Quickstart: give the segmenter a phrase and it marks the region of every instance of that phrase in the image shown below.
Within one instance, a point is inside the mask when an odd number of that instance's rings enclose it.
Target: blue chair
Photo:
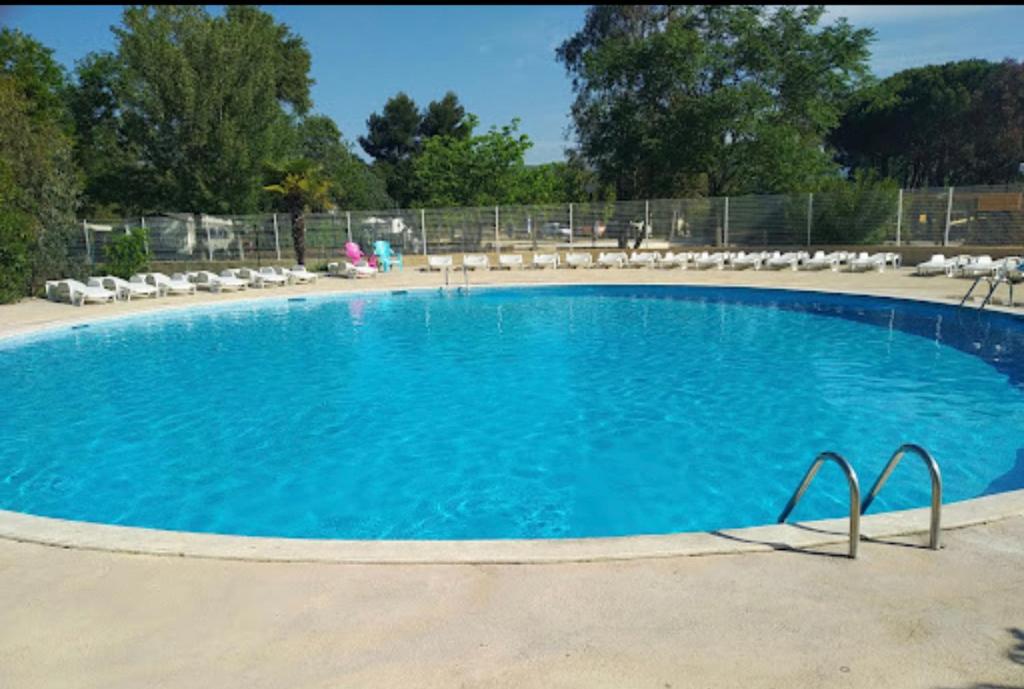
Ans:
[[[403,266],[402,258],[401,254],[396,254],[392,249],[388,241],[384,240],[378,240],[374,242],[374,253],[377,257],[380,264],[381,271],[386,272],[390,271],[392,266],[396,266],[400,270]]]

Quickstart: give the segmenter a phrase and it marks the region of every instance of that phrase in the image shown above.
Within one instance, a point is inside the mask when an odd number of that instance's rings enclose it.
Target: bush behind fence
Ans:
[[[907,190],[855,189],[815,193],[513,206],[341,211],[306,215],[307,261],[326,261],[341,255],[347,241],[357,242],[368,252],[375,240],[386,240],[403,254],[528,251],[532,249],[635,247],[639,241],[647,248],[724,247],[760,248],[865,244],[904,246],[1024,246],[1024,184]],[[169,213],[135,218],[82,219],[73,252],[90,264],[103,263],[109,241],[138,226],[147,228],[149,254],[154,261],[196,262],[225,261],[257,263],[294,260],[289,217],[285,214],[216,217],[203,214]]]

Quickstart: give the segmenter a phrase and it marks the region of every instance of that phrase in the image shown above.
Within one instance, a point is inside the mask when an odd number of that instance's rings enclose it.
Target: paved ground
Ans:
[[[532,565],[354,565],[255,563],[79,551],[0,540],[0,688],[299,687],[711,687],[1024,687],[1024,516],[946,533],[940,553],[919,548],[922,536],[862,545],[860,560],[841,558],[843,544],[814,553],[791,552],[596,563]],[[723,272],[595,271],[517,272],[512,280],[661,281],[757,284],[955,299],[967,288],[964,281],[891,275]],[[206,296],[77,308],[34,300],[0,308],[0,334],[45,324],[231,297]],[[289,287],[288,293],[361,287],[389,288],[439,284],[439,276],[408,272],[364,281],[322,280],[319,288]],[[474,283],[511,279],[493,274],[471,276]]]

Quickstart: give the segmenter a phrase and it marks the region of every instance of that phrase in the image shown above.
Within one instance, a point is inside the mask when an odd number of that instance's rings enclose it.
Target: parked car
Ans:
[[[556,222],[547,222],[542,225],[539,233],[541,237],[569,238],[571,234],[570,228],[566,225]]]
[[[574,235],[578,237],[592,237],[599,238],[605,235],[607,228],[604,222],[599,222],[594,225],[584,225],[574,229]]]

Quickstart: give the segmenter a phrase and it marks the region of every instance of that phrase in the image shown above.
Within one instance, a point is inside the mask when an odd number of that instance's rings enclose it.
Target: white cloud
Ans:
[[[933,19],[972,15],[1006,7],[995,5],[826,5],[825,21],[845,17],[853,24],[871,23],[876,24],[921,21]]]

